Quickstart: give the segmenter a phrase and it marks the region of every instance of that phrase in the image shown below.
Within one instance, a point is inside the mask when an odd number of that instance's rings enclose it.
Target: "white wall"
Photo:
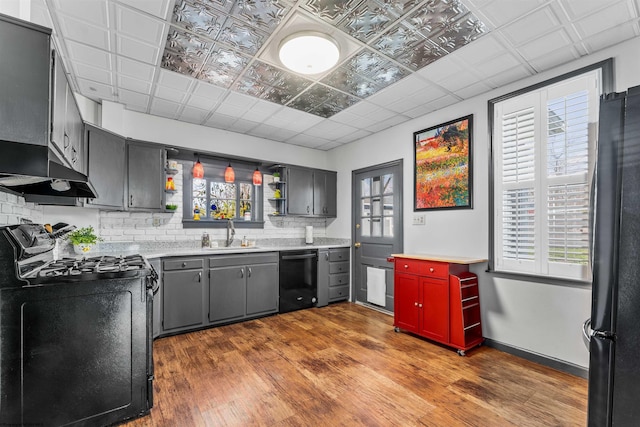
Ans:
[[[489,210],[488,191],[489,181],[488,100],[608,58],[614,57],[615,85],[617,92],[640,83],[640,39],[637,38],[562,66],[418,118],[370,136],[363,140],[329,151],[329,168],[338,170],[338,218],[328,226],[327,235],[334,237],[348,237],[351,233],[351,174],[353,170],[378,164],[400,158],[404,160],[404,253],[430,253],[488,258],[489,230]],[[502,278],[484,272],[487,264],[479,264],[472,268],[480,277],[484,336],[496,341],[583,367],[588,367],[588,353],[581,339],[581,324],[590,314],[591,286],[570,287]],[[426,226],[412,226],[413,208],[413,132],[457,118],[473,113],[473,194],[473,210],[426,212]]]
[[[166,144],[178,148],[182,147],[214,153],[260,160],[266,163],[285,163],[327,169],[327,152],[278,142],[256,137],[168,119],[127,110],[121,104],[105,101],[102,105],[102,127],[118,134],[136,139]]]

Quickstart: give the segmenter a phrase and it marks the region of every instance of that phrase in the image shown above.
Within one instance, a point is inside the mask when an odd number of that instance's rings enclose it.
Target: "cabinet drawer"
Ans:
[[[340,248],[338,249],[330,249],[329,252],[329,260],[330,262],[341,261],[348,261],[349,259],[349,248]]]
[[[348,298],[349,294],[349,286],[341,286],[337,287],[329,288],[329,298],[330,300],[343,298]]]
[[[417,274],[422,274],[423,265],[425,261],[403,258],[395,258],[395,271],[398,273],[414,274],[419,275]]]
[[[349,270],[349,263],[348,261],[346,262],[331,262],[329,265],[329,272],[330,274],[341,273],[347,273]]]
[[[203,259],[172,259],[168,260],[163,260],[163,270],[167,271],[170,270],[198,269],[203,267]]]
[[[334,287],[332,286],[348,285],[349,283],[349,275],[347,274],[335,274],[329,276],[329,286]]]
[[[428,277],[443,278],[448,278],[449,272],[449,264],[447,263],[426,261],[422,261],[421,266],[421,274]]]

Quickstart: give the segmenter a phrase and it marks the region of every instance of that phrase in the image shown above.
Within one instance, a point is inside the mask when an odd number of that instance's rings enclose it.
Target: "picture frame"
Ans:
[[[418,131],[413,133],[414,155],[414,211],[421,211],[447,209],[472,209],[473,159],[472,153],[473,115],[469,115]]]

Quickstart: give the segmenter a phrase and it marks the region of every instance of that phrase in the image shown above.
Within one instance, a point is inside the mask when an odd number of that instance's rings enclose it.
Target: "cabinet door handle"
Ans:
[[[198,282],[201,282],[202,280],[202,272],[199,272],[198,275]]]
[[[418,304],[417,301],[416,303],[415,301],[414,304],[417,308]]]
[[[307,206],[307,213],[311,212],[310,211],[310,206]]]
[[[241,268],[240,273],[240,277],[243,278],[244,278],[244,268]]]
[[[420,303],[419,305],[418,303],[418,307],[421,308],[424,306]]]
[[[328,260],[329,260],[329,253],[327,253],[329,252],[325,253],[325,259]]]
[[[247,277],[251,277],[252,273],[252,271],[250,267],[246,270],[248,271]]]
[[[130,195],[130,206],[133,206],[133,195]]]
[[[187,266],[187,263],[185,262],[183,262],[182,265],[183,268]]]
[[[63,143],[63,147],[65,151],[69,146],[70,142],[69,141],[69,137],[65,130],[64,134]]]
[[[404,266],[405,269],[408,269],[409,267],[406,263]]]
[[[434,272],[434,268],[431,267],[429,270],[432,274]]]

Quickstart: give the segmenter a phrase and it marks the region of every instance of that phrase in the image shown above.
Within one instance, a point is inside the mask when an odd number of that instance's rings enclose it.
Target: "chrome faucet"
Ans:
[[[233,222],[231,219],[228,219],[227,226],[227,234],[226,245],[227,247],[231,246],[232,243],[235,235],[235,230]]]

